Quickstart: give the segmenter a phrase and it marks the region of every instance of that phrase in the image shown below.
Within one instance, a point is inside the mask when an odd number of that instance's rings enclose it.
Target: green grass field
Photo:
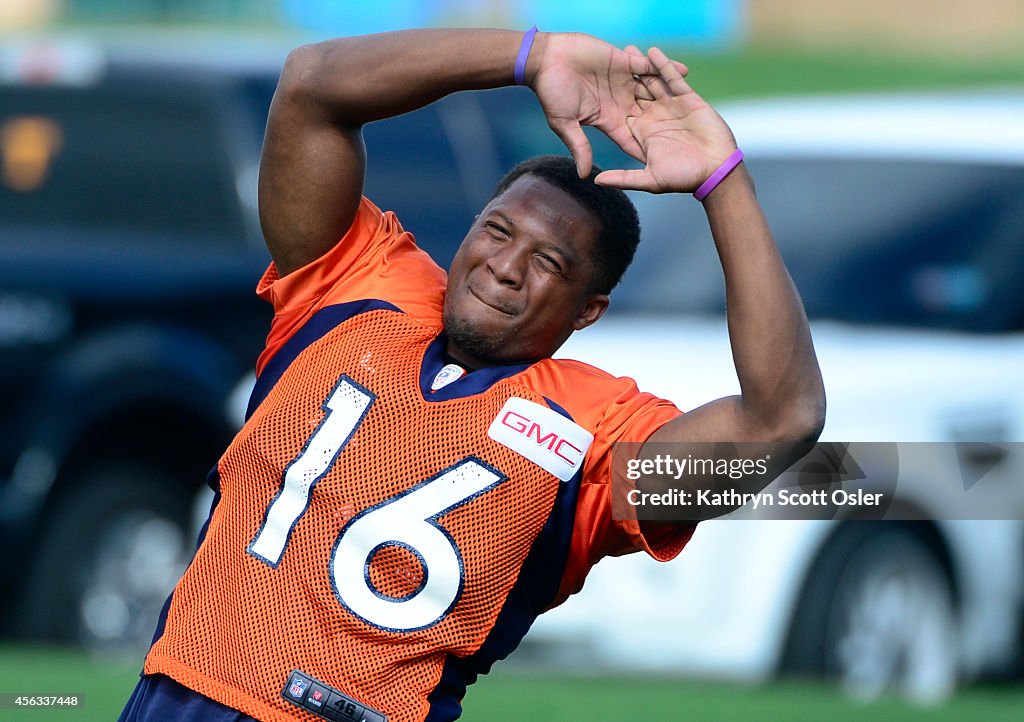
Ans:
[[[959,60],[948,58],[930,58],[879,53],[835,54],[753,48],[733,53],[711,54],[688,54],[685,48],[676,48],[671,55],[689,65],[691,84],[711,102],[726,98],[872,91],[879,90],[924,90],[1013,85],[1024,88],[1024,58]]]
[[[808,684],[778,683],[751,688],[720,683],[703,683],[689,680],[533,675],[499,670],[472,686],[465,702],[464,720],[555,722],[574,722],[582,720],[693,720],[703,722],[996,722],[1020,720],[1024,704],[1024,687],[974,688],[963,691],[948,703],[934,708],[915,707],[894,699],[867,704],[851,702],[829,687]],[[95,661],[76,651],[1,646],[0,657],[0,722],[101,721],[115,720],[138,678],[135,664]],[[10,694],[79,695],[82,706],[76,709],[17,708],[10,703]]]

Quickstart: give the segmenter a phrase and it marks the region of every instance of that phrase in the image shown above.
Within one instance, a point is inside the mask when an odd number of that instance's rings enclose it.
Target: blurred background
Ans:
[[[270,315],[252,291],[267,261],[256,219],[255,190],[263,125],[283,58],[297,43],[423,25],[585,31],[620,44],[660,45],[690,66],[690,82],[731,122],[778,240],[807,306],[829,394],[828,441],[945,442],[948,461],[900,468],[905,520],[718,521],[702,524],[679,560],[664,566],[639,557],[602,562],[580,595],[541,619],[512,658],[477,684],[466,700],[466,719],[778,719],[1009,720],[1024,706],[1024,397],[1024,42],[1024,1],[736,0],[561,2],[379,0],[371,4],[290,0],[4,0],[0,7],[0,466],[0,697],[4,694],[81,694],[87,705],[77,712],[1,709],[2,719],[114,719],[131,690],[161,605],[187,561],[211,498],[202,481],[239,424]],[[645,239],[606,319],[561,351],[624,376],[686,408],[737,391],[723,321],[721,275],[699,205],[688,199],[636,196]],[[369,197],[397,214],[439,263],[446,264],[503,170],[530,154],[565,151],[547,129],[529,91],[516,88],[454,96],[421,111],[367,127]],[[1003,520],[974,521],[928,490],[944,479],[1006,500]],[[632,162],[593,134],[597,162],[611,168]]]

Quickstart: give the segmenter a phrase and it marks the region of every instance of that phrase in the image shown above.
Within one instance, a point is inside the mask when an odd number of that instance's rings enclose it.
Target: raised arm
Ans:
[[[523,33],[503,30],[413,30],[332,40],[295,49],[288,57],[270,110],[261,163],[259,187],[260,220],[265,238],[280,275],[284,275],[319,257],[340,240],[355,218],[363,185],[366,158],[361,135],[361,125],[417,109],[455,91],[510,85]],[[590,170],[590,148],[579,125],[595,125],[635,157],[641,157],[639,146],[625,125],[625,116],[634,109],[635,77],[657,72],[646,57],[627,53],[588,35],[537,33],[526,68],[526,81],[536,92],[550,125],[572,150],[583,175]]]
[[[647,442],[791,442],[816,440],[824,421],[825,400],[823,385],[802,303],[781,258],[755,194],[754,185],[744,165],[740,164],[703,201],[725,277],[728,330],[741,394],[715,400],[664,425]],[[660,50],[652,49],[648,56],[661,70],[660,78],[647,78],[639,101],[640,115],[627,121],[647,157],[647,168],[634,171],[611,171],[598,176],[597,183],[656,192],[694,192],[737,147],[726,123],[688,84]]]

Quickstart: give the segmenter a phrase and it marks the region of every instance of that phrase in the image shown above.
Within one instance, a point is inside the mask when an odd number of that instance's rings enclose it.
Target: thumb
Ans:
[[[549,126],[563,142],[567,146],[575,161],[579,178],[586,178],[590,173],[592,166],[592,150],[588,139],[579,122],[574,119],[549,119]]]
[[[595,183],[599,185],[617,188],[624,190],[639,190],[651,192],[658,192],[658,188],[654,178],[647,169],[638,169],[634,170],[613,170],[603,171],[595,177]]]

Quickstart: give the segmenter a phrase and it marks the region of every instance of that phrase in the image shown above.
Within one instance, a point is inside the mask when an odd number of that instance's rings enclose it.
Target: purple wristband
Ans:
[[[744,160],[744,154],[738,147],[712,174],[693,194],[695,199],[702,202],[738,164]]]
[[[514,71],[514,80],[517,85],[526,85],[525,74],[527,61],[538,28],[535,24],[525,33],[516,59]]]

